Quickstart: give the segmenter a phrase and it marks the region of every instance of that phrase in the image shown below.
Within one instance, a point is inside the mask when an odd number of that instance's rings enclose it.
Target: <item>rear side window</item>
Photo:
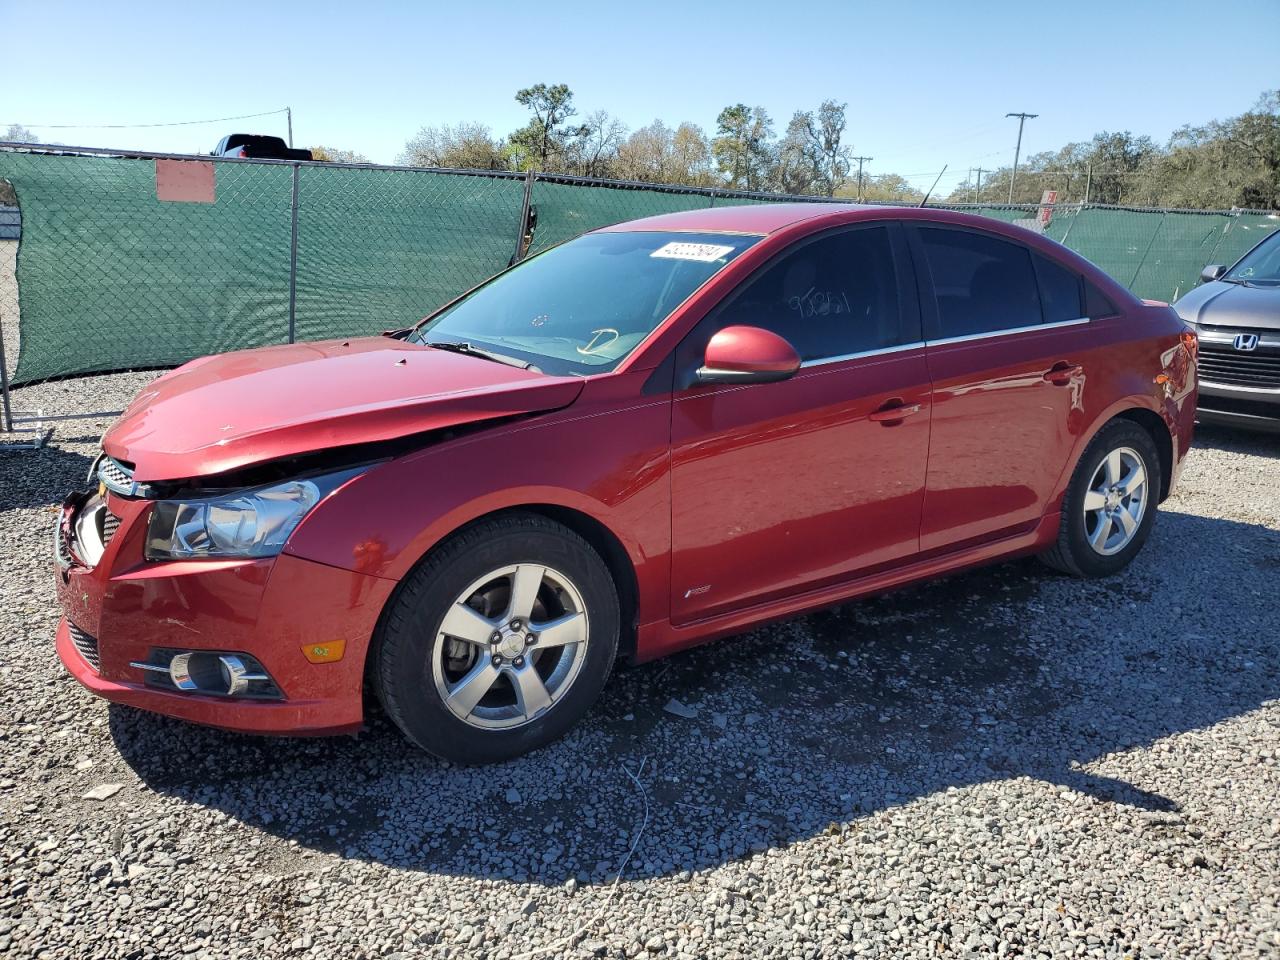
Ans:
[[[797,246],[744,284],[740,292],[720,316],[717,328],[738,323],[765,328],[789,341],[803,360],[820,360],[904,343],[898,288],[888,227],[880,226],[842,231]]]
[[[1053,323],[1079,319],[1085,316],[1082,303],[1082,279],[1077,273],[1040,254],[1033,254],[1039,284],[1044,323]]]
[[[1041,324],[1042,320],[1037,283],[1029,249],[1018,244],[977,233],[951,229],[926,227],[919,230],[937,303],[940,339],[991,332]]]
[[[1086,280],[1084,284],[1085,288],[1085,316],[1092,318],[1097,318],[1115,315],[1119,311],[1106,295],[1093,284]]]

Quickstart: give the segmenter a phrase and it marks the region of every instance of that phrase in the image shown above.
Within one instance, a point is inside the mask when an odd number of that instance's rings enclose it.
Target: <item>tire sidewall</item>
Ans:
[[[487,536],[446,546],[392,602],[397,606],[385,627],[389,634],[379,646],[379,692],[394,721],[410,739],[437,756],[460,763],[488,763],[509,759],[535,749],[563,735],[590,707],[603,687],[612,666],[618,643],[619,615],[617,592],[604,562],[589,544],[569,531],[546,522],[534,530],[513,525],[505,530],[500,522]],[[447,611],[469,585],[496,569],[523,562],[550,566],[569,578],[582,596],[588,619],[588,642],[584,660],[568,691],[536,720],[515,728],[486,730],[472,726],[454,715],[440,698],[431,670],[440,626]]]
[[[1118,572],[1127,566],[1141,550],[1147,539],[1154,522],[1163,481],[1160,459],[1154,442],[1148,433],[1138,425],[1126,422],[1113,422],[1102,429],[1088,446],[1078,465],[1064,504],[1067,539],[1072,559],[1085,576],[1104,577]],[[1143,462],[1147,485],[1145,510],[1134,538],[1122,550],[1109,556],[1100,554],[1090,545],[1086,532],[1083,502],[1093,476],[1108,454],[1122,446],[1135,450]]]

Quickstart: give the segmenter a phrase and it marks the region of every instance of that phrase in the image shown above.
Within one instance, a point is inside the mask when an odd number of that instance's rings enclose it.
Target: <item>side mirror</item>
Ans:
[[[696,373],[698,383],[764,383],[788,379],[800,369],[801,361],[797,351],[783,338],[763,328],[741,325],[724,327],[712,336],[705,351],[704,363]]]
[[[1200,280],[1206,283],[1218,280],[1226,271],[1226,266],[1221,264],[1213,264],[1205,267],[1200,274]]]

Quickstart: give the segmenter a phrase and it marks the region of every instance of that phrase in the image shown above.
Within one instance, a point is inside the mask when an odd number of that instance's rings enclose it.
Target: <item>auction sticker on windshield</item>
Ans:
[[[687,242],[670,242],[649,254],[654,258],[677,259],[711,263],[733,252],[735,247],[721,245]]]

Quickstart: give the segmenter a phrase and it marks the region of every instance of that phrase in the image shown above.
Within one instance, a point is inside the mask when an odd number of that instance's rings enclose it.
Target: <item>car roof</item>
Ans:
[[[658,230],[720,232],[766,235],[796,223],[838,217],[842,220],[858,219],[849,215],[861,211],[883,215],[885,211],[894,208],[883,205],[861,205],[844,203],[801,202],[781,203],[762,202],[719,206],[709,208],[668,213],[605,227],[604,232],[629,232]]]

